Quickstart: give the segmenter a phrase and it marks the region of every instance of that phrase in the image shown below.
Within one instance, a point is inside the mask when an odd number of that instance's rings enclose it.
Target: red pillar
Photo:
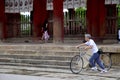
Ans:
[[[0,37],[1,39],[5,39],[6,37],[6,32],[5,19],[5,7],[4,0],[0,0]]]
[[[87,8],[87,15],[88,29],[88,33],[90,33],[93,37],[97,37],[99,35],[99,31],[97,30],[99,30],[98,21],[98,0],[88,0],[87,5],[88,3]]]
[[[104,1],[106,0],[99,0],[99,13],[98,11],[99,15],[98,14],[99,18],[99,34],[100,38],[103,38],[105,36],[106,32],[106,28],[105,24],[106,20],[106,7]]]
[[[104,0],[88,0],[87,5],[87,25],[88,29],[87,27],[88,33],[89,33],[94,37],[99,39],[100,38],[104,36],[105,32],[105,24],[106,10]]]
[[[64,17],[63,10],[63,0],[53,0],[54,9],[53,12],[53,17],[54,15],[53,22],[53,38],[55,43],[58,43],[63,42],[64,34],[64,30],[63,21],[64,23],[63,18]]]
[[[34,0],[34,4],[33,7],[34,5],[33,18],[34,30],[33,35],[34,33],[34,37],[41,37],[42,35],[41,31],[42,27],[42,26],[44,22],[47,17],[46,4],[46,0]]]

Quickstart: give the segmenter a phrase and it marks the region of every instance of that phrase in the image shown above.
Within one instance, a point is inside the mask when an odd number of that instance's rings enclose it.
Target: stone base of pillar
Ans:
[[[60,40],[62,39],[56,39],[58,40],[53,40],[53,43],[62,43],[65,42]]]

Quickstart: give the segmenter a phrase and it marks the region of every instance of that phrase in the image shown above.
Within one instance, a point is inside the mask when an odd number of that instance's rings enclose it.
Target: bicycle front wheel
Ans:
[[[83,68],[83,63],[84,65],[83,60],[83,58],[79,55],[74,56],[71,60],[70,65],[70,71],[71,69],[72,73],[77,74],[81,72]]]

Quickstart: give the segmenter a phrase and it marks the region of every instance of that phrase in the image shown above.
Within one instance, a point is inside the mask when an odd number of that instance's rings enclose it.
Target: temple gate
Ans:
[[[54,42],[63,42],[64,38],[64,37],[71,36],[71,39],[73,36],[77,36],[84,35],[85,33],[89,33],[96,39],[102,40],[106,38],[109,39],[110,36],[112,35],[115,40],[117,33],[117,29],[119,25],[119,6],[118,4],[120,3],[119,0],[73,0],[59,0],[56,2],[55,0],[1,0],[0,9],[0,30],[1,28],[0,35],[1,35],[0,38],[2,39],[18,37],[27,37],[40,38],[42,35],[41,31],[45,20],[47,19],[49,23],[48,24],[48,31],[51,37],[53,37]],[[26,12],[26,11],[30,13],[29,15],[21,15],[20,12]],[[32,1],[32,5],[31,2],[31,1]],[[23,6],[21,5],[24,4]],[[18,5],[17,3],[18,1]]]

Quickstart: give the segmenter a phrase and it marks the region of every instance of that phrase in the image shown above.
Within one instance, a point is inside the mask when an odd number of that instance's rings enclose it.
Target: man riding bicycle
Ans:
[[[82,46],[86,46],[85,49],[86,50],[91,49],[92,53],[92,55],[90,59],[89,58],[90,65],[93,67],[91,69],[95,71],[97,70],[97,68],[95,64],[96,63],[99,65],[101,69],[101,73],[107,72],[107,70],[106,70],[104,65],[102,63],[100,59],[100,55],[98,51],[98,48],[96,44],[92,38],[91,40],[91,35],[89,34],[85,34],[85,40],[86,42],[75,47],[77,47],[78,48]]]

